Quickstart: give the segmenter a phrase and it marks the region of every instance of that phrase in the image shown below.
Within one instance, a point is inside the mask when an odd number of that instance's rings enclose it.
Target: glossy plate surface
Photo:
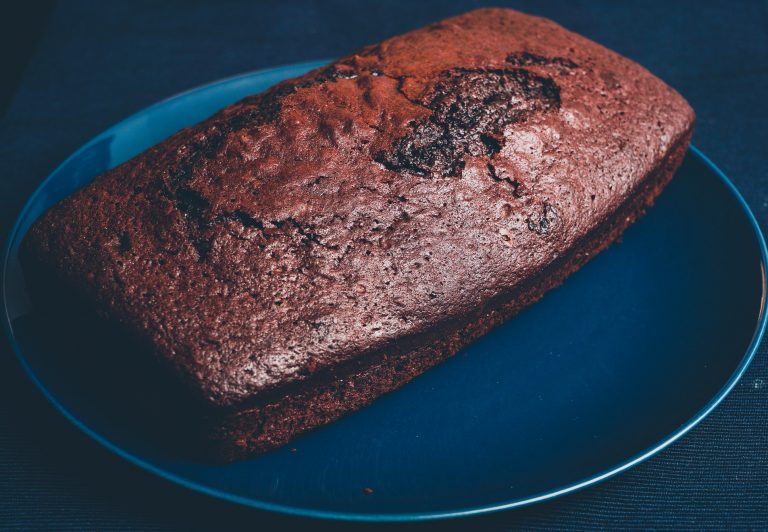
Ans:
[[[200,121],[223,106],[323,63],[314,62],[247,74],[195,89],[154,105],[104,132],[69,158],[39,187],[23,210],[10,237],[4,267],[3,295],[6,327],[21,364],[52,403],[79,428],[121,456],[161,476],[197,490],[251,506],[297,514],[346,519],[405,520],[465,515],[514,507],[553,497],[598,481],[634,465],[682,436],[720,402],[748,366],[764,328],[765,244],[752,214],[725,176],[693,147],[674,180],[648,215],[628,230],[621,244],[612,246],[544,299],[447,362],[363,410],[265,456],[227,465],[212,465],[191,460],[161,444],[154,428],[130,407],[73,369],[60,355],[55,338],[41,324],[28,298],[17,256],[19,242],[32,222],[48,207],[93,178],[184,127]]]

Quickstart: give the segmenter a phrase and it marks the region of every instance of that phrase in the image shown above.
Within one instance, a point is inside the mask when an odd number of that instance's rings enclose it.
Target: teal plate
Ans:
[[[765,243],[753,215],[730,181],[699,151],[692,147],[674,180],[648,215],[627,231],[621,244],[612,246],[540,302],[470,346],[460,354],[368,408],[299,439],[287,447],[266,455],[227,465],[213,465],[187,457],[182,451],[163,444],[157,428],[133,408],[69,364],[55,330],[46,326],[28,297],[17,255],[19,243],[32,222],[60,198],[183,127],[198,122],[227,104],[324,63],[314,62],[246,74],[189,91],[149,107],[99,135],[66,160],[39,187],[23,209],[10,236],[4,264],[3,301],[6,328],[22,366],[47,398],[75,425],[116,454],[160,476],[195,490],[252,507],[300,515],[353,520],[398,521],[463,516],[522,506],[577,490],[628,469],[679,439],[718,405],[746,370],[765,328]]]

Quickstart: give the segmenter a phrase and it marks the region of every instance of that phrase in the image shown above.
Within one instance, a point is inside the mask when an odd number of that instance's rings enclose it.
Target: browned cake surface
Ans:
[[[81,291],[102,315],[121,324],[170,366],[200,400],[223,412],[216,435],[228,456],[267,449],[310,427],[330,421],[413,378],[544,293],[612,241],[661,191],[684,155],[695,116],[683,98],[638,65],[546,20],[503,9],[482,9],[386,41],[228,107],[201,124],[188,128],[106,174],[52,209],[35,224],[25,242],[27,257],[58,272],[65,282]]]

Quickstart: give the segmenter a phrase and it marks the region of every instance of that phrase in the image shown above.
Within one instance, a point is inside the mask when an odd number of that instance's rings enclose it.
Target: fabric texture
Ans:
[[[151,1],[100,3],[74,0],[57,5],[45,34],[0,125],[0,232],[6,236],[22,204],[42,179],[81,144],[119,120],[159,100],[189,88],[241,72],[302,61],[339,56],[361,46],[485,4],[471,1],[377,2],[290,0],[278,3]],[[768,115],[764,100],[768,78],[768,4],[759,1],[735,5],[728,2],[553,1],[545,3],[522,1],[493,3],[545,16],[641,63],[684,95],[698,113],[694,142],[735,182],[764,228],[768,227]],[[0,529],[137,530],[270,529],[280,527],[358,528],[285,517],[231,505],[184,490],[137,469],[99,447],[59,416],[25,377],[4,338],[0,343]],[[426,527],[466,529],[615,529],[662,528],[689,529],[768,529],[768,346],[764,343],[744,377],[725,401],[694,430],[656,456],[617,477],[574,494],[527,508]]]

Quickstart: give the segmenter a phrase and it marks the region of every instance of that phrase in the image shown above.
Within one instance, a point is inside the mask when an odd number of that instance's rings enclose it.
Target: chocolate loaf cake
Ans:
[[[183,384],[190,408],[199,411],[211,455],[228,460],[275,448],[300,433],[355,411],[422,373],[539,298],[616,239],[656,199],[682,160],[692,132],[694,114],[682,96],[638,65],[547,20],[504,9],[481,9],[393,38],[236,103],[102,175],[43,215],[30,230],[22,247],[25,267],[72,289],[103,318],[116,325],[168,369],[168,379]]]

